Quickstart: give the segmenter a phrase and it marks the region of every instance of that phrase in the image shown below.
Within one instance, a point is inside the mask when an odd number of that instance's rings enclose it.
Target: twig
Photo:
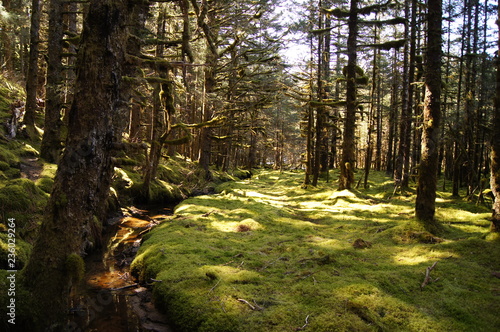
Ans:
[[[430,275],[431,271],[434,269],[438,262],[436,262],[432,264],[432,266],[426,268],[426,271],[424,280],[422,284],[421,285],[421,290],[428,284],[436,281],[440,279],[439,278],[435,279],[432,279]]]
[[[208,291],[211,292],[217,287],[221,280],[222,279],[218,279],[217,283]]]
[[[113,288],[110,290],[115,291],[122,290],[130,288],[138,287],[139,285],[139,283],[134,283],[136,284],[133,284],[117,288]]]
[[[248,302],[247,300],[243,299],[237,299],[237,301],[247,304],[252,310],[261,310],[263,309],[258,306],[257,307]]]
[[[305,319],[305,324],[301,327],[295,329],[298,331],[304,330],[307,325],[309,324],[308,320],[310,316],[311,315],[307,315]]]

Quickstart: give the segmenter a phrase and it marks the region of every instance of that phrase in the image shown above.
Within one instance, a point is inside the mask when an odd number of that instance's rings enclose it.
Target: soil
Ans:
[[[23,158],[23,159],[20,164],[21,177],[24,178],[31,179],[29,180],[35,181],[39,178],[43,168],[42,164],[40,163],[38,158],[34,157],[29,157],[31,158]]]

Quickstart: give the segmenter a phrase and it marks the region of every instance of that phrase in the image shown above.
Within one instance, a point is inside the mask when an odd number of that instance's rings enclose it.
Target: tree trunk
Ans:
[[[491,231],[496,232],[500,232],[500,58],[497,57],[496,70],[496,93],[493,123],[493,134],[491,144],[491,176],[490,183],[494,198],[492,217]],[[500,6],[498,9],[498,18],[497,23],[500,28]],[[498,47],[500,52],[500,31],[498,34]]]
[[[58,331],[65,330],[64,321],[67,317],[69,301],[68,296],[72,285],[79,273],[73,269],[84,262],[79,258],[91,238],[89,229],[103,216],[105,202],[108,196],[113,169],[111,158],[112,149],[123,129],[118,126],[123,106],[130,96],[129,91],[124,91],[122,81],[129,26],[137,22],[139,18],[129,18],[134,6],[147,6],[148,2],[109,0],[93,0],[91,4],[82,35],[78,61],[78,73],[75,88],[75,98],[70,109],[69,124],[70,133],[56,175],[53,191],[46,209],[44,220],[39,235],[24,273],[24,284],[31,293],[34,300],[32,311],[36,316],[31,327],[31,331]],[[73,264],[80,259],[81,263]]]
[[[33,140],[37,138],[37,134],[35,126],[35,119],[37,108],[38,73],[39,41],[40,21],[42,2],[41,0],[32,0],[31,15],[30,42],[30,46],[28,71],[26,79],[26,104],[25,108],[24,123],[26,126],[29,137]]]
[[[51,0],[49,4],[49,18],[48,41],[47,71],[46,88],[46,99],[44,131],[41,147],[41,157],[50,162],[57,162],[62,149],[61,138],[61,114],[62,102],[63,80],[62,52],[63,24],[63,4],[61,0]]]
[[[422,139],[422,151],[421,162],[419,166],[419,173],[416,202],[416,216],[419,221],[423,222],[426,228],[430,231],[436,231],[436,224],[434,220],[438,165],[439,158],[439,134],[441,115],[440,105],[441,85],[441,31],[442,13],[441,0],[428,0],[428,7],[427,21],[428,27],[425,81],[424,120],[424,124]]]
[[[354,182],[354,170],[356,158],[355,153],[355,137],[356,115],[357,102],[356,99],[356,77],[357,47],[358,22],[357,9],[357,0],[351,0],[350,9],[350,14],[348,23],[349,31],[347,43],[348,62],[347,67],[346,100],[347,104],[346,111],[343,137],[342,152],[342,158],[340,166],[339,190],[351,189]]]

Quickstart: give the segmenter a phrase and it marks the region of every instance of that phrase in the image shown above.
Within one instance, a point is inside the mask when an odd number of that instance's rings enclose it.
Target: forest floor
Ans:
[[[316,188],[301,189],[303,173],[267,171],[256,172],[251,179],[226,183],[217,187],[218,194],[189,198],[178,205],[173,216],[148,234],[132,266],[132,272],[144,279],[162,280],[154,290],[157,305],[166,311],[177,331],[485,331],[500,330],[500,279],[494,275],[500,270],[500,239],[489,232],[489,208],[451,197],[448,192],[439,192],[437,202],[437,218],[443,226],[441,234],[428,234],[414,219],[414,196],[412,192],[391,198],[393,189],[392,180],[381,173],[373,173],[368,190],[337,191],[335,183],[323,183]]]

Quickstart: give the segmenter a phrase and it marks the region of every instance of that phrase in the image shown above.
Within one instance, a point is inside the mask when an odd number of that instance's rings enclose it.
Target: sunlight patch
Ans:
[[[219,231],[224,232],[245,232],[257,230],[263,228],[261,224],[251,218],[248,218],[238,222],[217,221],[211,222],[211,226]]]

